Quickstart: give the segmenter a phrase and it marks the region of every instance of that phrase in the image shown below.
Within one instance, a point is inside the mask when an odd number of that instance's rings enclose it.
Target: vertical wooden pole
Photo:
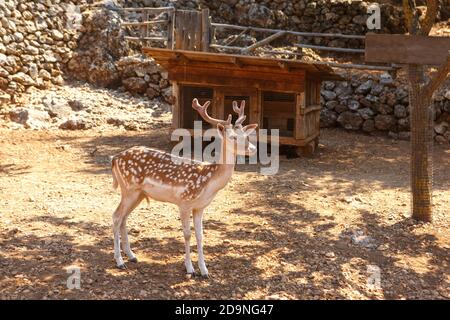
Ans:
[[[225,97],[224,93],[222,89],[217,88],[216,93],[216,117],[218,117],[220,119],[225,119],[225,106],[224,108],[225,102]]]
[[[148,26],[146,25],[142,25],[141,30],[141,38],[144,38],[148,36]],[[145,22],[148,21],[148,11],[144,9],[143,9],[141,13],[141,22]],[[141,40],[145,47],[147,44],[146,40]]]
[[[296,95],[295,121],[294,135],[295,139],[305,139],[306,137],[304,130],[305,132],[305,117],[304,110],[306,107],[306,101],[305,96],[306,98],[305,92],[302,92]]]
[[[172,84],[173,103],[172,106],[172,129],[175,129],[180,128],[182,119],[181,118],[181,111],[182,105],[180,88],[177,82],[173,81]]]
[[[193,24],[190,32],[191,34],[191,40],[190,50],[197,51],[202,51],[202,12],[193,11],[193,16],[191,20],[194,24]]]
[[[202,9],[201,16],[201,22],[202,26],[201,30],[202,34],[202,51],[207,52],[209,51],[210,40],[210,36],[211,28],[209,15],[210,15],[209,9]]]
[[[411,137],[411,177],[412,207],[413,217],[418,220],[425,221],[431,221],[432,217],[432,152],[433,142],[431,138],[431,134],[432,130],[430,126],[432,122],[431,112],[428,99],[421,93],[421,87],[423,83],[424,67],[419,65],[408,65],[408,75],[410,82],[410,115]]]
[[[245,123],[246,124],[251,123],[255,123],[261,126],[260,119],[260,111],[261,105],[259,101],[259,97],[258,96],[260,92],[260,90],[251,88],[253,89],[248,90],[249,99],[249,103],[250,104],[246,105],[246,110],[248,110],[247,119]],[[244,94],[247,95],[247,93]]]
[[[169,49],[173,50],[174,48],[174,33],[175,27],[174,29],[175,23],[175,10],[173,7],[168,13],[168,30],[167,39],[168,37],[167,44],[167,49]]]
[[[182,44],[183,46],[183,38],[184,32],[182,24],[182,18],[181,14],[182,12],[178,10],[175,11],[174,28],[174,41],[175,39],[174,47],[176,50],[183,49]]]

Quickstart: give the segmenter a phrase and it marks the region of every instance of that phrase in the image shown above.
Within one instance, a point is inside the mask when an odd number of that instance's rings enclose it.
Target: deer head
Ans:
[[[239,108],[236,101],[233,101],[233,111],[238,114],[238,118],[234,124],[231,123],[232,115],[230,114],[226,120],[221,120],[213,118],[207,113],[207,109],[211,101],[207,101],[203,106],[199,104],[198,100],[194,98],[192,106],[206,122],[217,128],[218,134],[224,143],[222,150],[233,155],[238,155],[251,156],[255,154],[257,150],[256,146],[251,143],[248,138],[258,126],[257,124],[251,124],[244,126],[242,125],[246,118],[244,113],[245,107],[245,102],[243,99]]]

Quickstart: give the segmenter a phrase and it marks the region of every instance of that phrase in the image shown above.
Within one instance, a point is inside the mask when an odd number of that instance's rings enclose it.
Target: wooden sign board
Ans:
[[[450,37],[438,37],[411,35],[389,34],[376,34],[370,33],[366,35],[365,46],[365,61],[372,63],[388,63],[409,64],[432,65],[439,65],[444,64],[447,60],[448,52],[450,49]]]

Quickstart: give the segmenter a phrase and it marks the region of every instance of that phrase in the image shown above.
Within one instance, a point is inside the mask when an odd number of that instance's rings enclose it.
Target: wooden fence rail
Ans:
[[[124,27],[138,28],[140,31],[138,36],[126,36],[125,39],[127,40],[141,42],[148,45],[147,42],[152,41],[161,42],[165,43],[167,48],[173,49],[174,37],[174,30],[173,26],[175,11],[176,11],[174,7],[164,7],[156,8],[144,7],[142,8],[126,8],[120,9],[120,12],[125,15],[127,20],[129,13],[136,13],[140,15],[141,21],[128,21],[122,23],[123,28]],[[160,34],[158,35],[151,34],[149,27],[153,26],[166,26],[166,36]],[[162,19],[159,15],[167,12],[167,19]],[[150,15],[158,15],[154,18],[150,20]]]
[[[335,33],[328,33],[306,32],[235,25],[220,23],[211,23],[208,8],[201,11],[185,10],[178,10],[172,7],[151,8],[145,7],[143,8],[125,8],[121,10],[125,15],[131,13],[140,13],[141,22],[127,21],[121,24],[125,27],[140,28],[140,36],[127,36],[126,39],[132,41],[140,41],[144,43],[151,41],[162,42],[169,49],[200,51],[207,51],[211,49],[235,52],[243,55],[248,54],[257,49],[268,45],[275,40],[287,35],[302,37],[319,37],[349,39],[365,41],[366,36]],[[355,64],[344,64],[321,61],[314,61],[311,63],[326,65],[333,67],[386,71],[394,71],[398,69],[396,65],[386,66]],[[365,49],[331,47],[297,43],[295,47],[327,51],[361,54],[365,54]],[[245,47],[232,45],[248,32],[255,32],[269,35],[251,45]],[[238,35],[224,44],[214,43],[215,30],[228,29],[240,31]],[[277,54],[290,55],[295,57],[304,55],[300,52],[269,50],[260,51],[266,54]],[[156,34],[150,34],[149,26],[166,26],[166,35]],[[167,19],[162,19],[160,14],[167,13]],[[157,16],[150,20],[151,15]]]
[[[228,24],[216,23],[211,23],[212,28],[226,29],[245,30],[249,31],[264,32],[272,33],[285,32],[286,34],[299,36],[312,37],[331,37],[336,38],[357,39],[364,40],[366,36],[356,35],[348,35],[336,33],[324,33],[302,32],[294,31],[278,29],[274,29],[255,27],[251,27],[232,25]]]

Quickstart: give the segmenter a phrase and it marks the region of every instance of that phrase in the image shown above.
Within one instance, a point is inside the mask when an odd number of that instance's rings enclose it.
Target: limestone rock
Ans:
[[[434,125],[434,130],[437,134],[442,135],[447,131],[449,127],[449,123],[448,123],[444,121],[444,122],[439,123]]]
[[[248,19],[251,25],[262,27],[271,27],[274,22],[274,14],[268,7],[254,3],[250,5],[248,12]]]
[[[363,122],[363,120],[361,116],[357,113],[347,111],[340,114],[337,120],[342,127],[349,130],[356,130],[360,129]]]
[[[18,108],[13,110],[9,112],[9,116],[12,121],[22,124],[25,128],[36,129],[40,129],[48,127],[48,122],[51,118],[47,112],[33,109],[22,108]]]
[[[85,120],[81,118],[71,118],[64,122],[59,126],[60,129],[67,130],[82,130],[91,128],[92,126],[90,123]]]
[[[327,109],[323,109],[321,110],[320,123],[320,127],[325,128],[330,127],[334,127],[336,124],[338,116],[337,113],[331,110]]]
[[[321,94],[327,101],[334,100],[336,97],[337,96],[335,92],[327,90],[323,90],[322,89]]]
[[[387,131],[392,130],[396,127],[396,124],[397,122],[394,116],[390,115],[382,115],[380,114],[375,117],[375,127],[379,130]]]
[[[122,80],[122,82],[126,90],[134,94],[142,94],[146,92],[147,88],[147,84],[145,80],[141,78],[137,77],[134,77]]]
[[[358,88],[354,91],[359,94],[364,94],[364,95],[370,92],[372,88],[373,84],[373,80],[367,80],[367,81],[358,86]]]

